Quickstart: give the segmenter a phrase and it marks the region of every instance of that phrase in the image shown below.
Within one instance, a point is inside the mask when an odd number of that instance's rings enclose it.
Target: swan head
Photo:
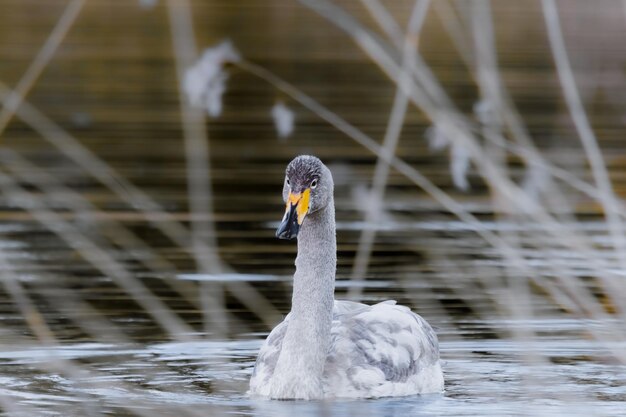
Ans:
[[[331,172],[317,157],[306,155],[301,155],[292,160],[287,167],[283,187],[283,199],[286,204],[286,210],[282,221],[276,232],[276,236],[281,239],[291,239],[296,238],[300,228],[308,214],[313,213],[327,206],[332,200],[334,186]]]

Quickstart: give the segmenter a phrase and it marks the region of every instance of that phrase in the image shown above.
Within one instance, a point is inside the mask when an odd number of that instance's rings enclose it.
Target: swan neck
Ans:
[[[322,398],[322,378],[330,342],[334,297],[334,286],[336,267],[336,247],[334,206],[332,202],[324,208],[307,216],[298,235],[298,253],[293,285],[292,305],[287,329],[274,375],[273,390],[275,398]]]
[[[308,215],[301,228],[298,238],[298,254],[296,260],[296,271],[294,275],[292,303],[292,314],[296,316],[303,310],[319,314],[332,312],[334,297],[334,287],[336,271],[336,231],[334,209],[334,205],[332,201],[326,207]]]

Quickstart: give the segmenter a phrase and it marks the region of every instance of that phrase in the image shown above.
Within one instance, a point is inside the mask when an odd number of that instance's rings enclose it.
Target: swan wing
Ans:
[[[287,315],[284,320],[275,327],[270,333],[264,342],[260,349],[250,381],[250,393],[256,395],[269,396],[269,381],[273,374],[282,347],[282,343],[288,327],[289,315]]]
[[[435,333],[427,322],[408,308],[389,301],[370,306],[354,302],[336,301],[331,344],[325,372],[329,394],[340,397],[380,397],[442,391],[443,387],[443,378],[439,361],[438,339]]]
[[[426,321],[407,307],[396,305],[395,301],[386,301],[372,306],[348,301],[335,301],[330,346],[324,373],[326,396],[354,398],[396,396],[441,391],[443,387],[443,376],[439,360],[438,342],[436,334]],[[273,329],[261,347],[250,382],[250,394],[268,396],[271,378],[275,369],[289,321],[289,315]]]

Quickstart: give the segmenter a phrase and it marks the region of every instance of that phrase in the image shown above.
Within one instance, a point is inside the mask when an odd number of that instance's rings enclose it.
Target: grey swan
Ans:
[[[285,215],[275,235],[283,240],[297,238],[298,253],[296,258],[291,311],[282,322],[273,329],[261,347],[250,382],[249,395],[277,399],[375,398],[441,392],[444,386],[437,336],[431,326],[420,316],[391,300],[372,305],[334,300],[334,286],[336,270],[336,229],[333,191],[334,187],[331,171],[315,156],[298,156],[288,164],[283,187],[283,199],[287,205]]]

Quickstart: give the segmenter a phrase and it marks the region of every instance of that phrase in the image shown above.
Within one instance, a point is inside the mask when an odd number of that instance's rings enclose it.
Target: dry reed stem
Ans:
[[[406,37],[398,23],[379,0],[361,0],[361,2],[365,7],[371,16],[398,50],[402,50],[406,41]]]
[[[75,212],[76,216],[99,226],[99,231],[110,238],[114,243],[127,250],[128,254],[156,274],[166,274],[165,281],[187,301],[193,305],[199,307],[195,285],[167,277],[176,275],[176,267],[170,262],[161,256],[131,230],[118,221],[101,216],[102,212],[87,199],[62,183],[52,174],[31,163],[14,151],[5,148],[0,151],[0,161],[5,168],[10,171],[15,178],[35,186],[44,192],[47,198]]]
[[[504,137],[495,141],[490,138],[485,138],[491,146],[503,147],[508,151],[522,158],[526,164],[528,170],[541,169],[549,173],[546,177],[546,194],[560,201],[566,201],[563,193],[553,182],[552,177],[559,179],[574,189],[582,192],[592,198],[599,199],[599,192],[592,185],[578,178],[566,170],[558,167],[546,160],[534,144],[507,90],[505,85],[501,83],[502,88],[498,91],[501,106],[499,110],[509,131],[515,142],[510,142]],[[472,49],[466,40],[463,21],[458,16],[446,0],[434,2],[434,9],[437,13],[444,27],[449,34],[457,52],[461,57],[474,79],[478,81],[475,69],[475,59],[471,53]],[[626,218],[626,204],[620,203],[621,215]]]
[[[56,340],[53,333],[39,311],[35,303],[33,303],[28,294],[24,289],[8,258],[3,251],[0,251],[0,268],[2,271],[2,283],[5,289],[11,298],[29,327],[41,344],[46,345],[53,344]]]
[[[46,207],[39,197],[23,188],[11,177],[0,172],[0,189],[49,230],[57,235],[70,247],[77,251],[81,256],[128,293],[147,313],[151,315],[160,326],[172,336],[184,340],[192,340],[194,331],[168,308],[165,304],[151,293],[149,289],[129,272],[106,251],[86,237],[74,226]]]
[[[214,212],[210,176],[209,141],[202,110],[190,107],[183,88],[185,73],[194,63],[198,55],[194,37],[193,21],[191,15],[191,6],[187,0],[168,0],[167,5],[172,41],[172,48],[175,55],[181,117],[184,136],[188,197],[192,220],[190,224],[193,250],[199,272],[217,274],[225,270],[217,251],[217,242],[214,224],[212,217]],[[199,295],[203,298],[202,307],[206,332],[212,331],[219,338],[224,338],[227,327],[228,318],[221,294],[223,290],[219,284],[199,283],[201,288]],[[210,217],[202,220],[202,215]]]
[[[5,101],[2,109],[0,112],[0,137],[17,110],[47,65],[53,57],[55,53],[78,16],[86,0],[70,0],[67,5],[63,13],[42,47],[16,85],[9,100]]]
[[[201,110],[193,108],[189,105],[182,87],[186,70],[193,65],[198,56],[193,33],[193,21],[191,17],[191,7],[188,0],[168,0],[167,5],[172,37],[172,46],[176,60],[176,70],[178,78],[180,110],[184,137],[189,202],[192,216],[191,229],[194,251],[198,259],[205,259],[197,264],[201,273],[210,273],[217,274],[223,271],[222,263],[217,253],[216,238],[214,223],[211,217],[214,211],[211,184],[209,141],[205,125],[205,119]]]
[[[402,76],[409,77],[409,62],[415,59],[415,51],[418,47],[417,40],[430,4],[430,0],[417,0],[412,10],[402,48]],[[394,155],[399,141],[409,101],[408,97],[402,89],[397,87],[391,112],[383,142],[382,151],[389,156]],[[369,204],[366,210],[365,219],[366,225],[375,225],[379,221],[389,173],[389,165],[384,159],[377,157],[371,188],[369,192]],[[357,250],[351,274],[351,280],[365,280],[368,266],[376,234],[376,227],[366,227],[360,234]],[[362,291],[362,286],[351,286],[346,297],[354,299],[360,298]],[[379,5],[374,8],[380,11],[385,9],[375,0],[366,0],[369,5]]]
[[[477,80],[482,102],[487,104],[490,108],[482,118],[482,135],[492,143],[503,145],[505,141],[502,131],[503,121],[502,112],[508,110],[503,108],[503,98],[500,92],[505,89],[499,75],[496,47],[490,4],[489,0],[474,0],[471,5],[472,34],[473,34]],[[512,302],[504,304],[509,308],[511,316],[517,320],[532,319],[533,315],[530,289],[528,276],[518,274],[507,265],[503,269],[507,284],[506,289]],[[490,187],[496,222],[502,223],[523,221],[516,212],[516,208],[509,205],[496,188]],[[515,326],[512,330],[513,337],[524,347],[524,358],[531,362],[540,362],[540,357],[532,346],[536,335],[534,331],[523,326]],[[499,168],[504,175],[511,177],[507,166],[506,151],[504,146],[489,146],[487,150],[488,156]],[[500,233],[502,238],[519,251],[521,247],[520,236],[516,231],[503,229]]]
[[[371,6],[367,9],[371,12],[375,11],[379,14],[377,16],[373,16],[379,24],[379,25],[387,27],[396,27],[397,24],[391,15],[387,13],[386,9],[375,0],[369,0],[367,3]],[[481,273],[475,275],[483,284],[489,288],[496,288],[500,286],[495,280],[489,278],[490,275],[483,276]],[[441,6],[448,3],[444,2],[436,2],[434,6]],[[508,303],[503,303],[501,308],[508,308]],[[473,310],[482,311],[482,308],[478,308],[475,305]],[[388,33],[391,31],[386,31],[389,37],[393,38],[392,34]],[[485,311],[482,313],[488,313],[484,316],[488,317],[490,312]],[[466,55],[469,61],[471,57],[470,55]],[[468,48],[466,52],[469,53],[470,49]],[[500,144],[504,141],[497,141]],[[371,7],[372,5],[376,5],[376,7]],[[403,69],[406,69],[404,65],[403,63]],[[469,303],[473,304],[470,299]],[[455,12],[451,9],[453,14]],[[411,58],[415,60],[415,57]]]
[[[560,25],[557,7],[553,0],[541,0],[549,39],[558,75],[569,111],[590,164],[593,177],[599,192],[599,200],[603,207],[608,225],[609,233],[613,241],[613,245],[622,271],[626,271],[626,241],[624,231],[624,226],[619,215],[619,206],[598,143],[589,121],[580,97],[565,45]],[[602,281],[607,285],[607,296],[611,298],[615,307],[626,317],[626,309],[622,302],[624,291],[623,279],[618,281],[608,274]]]

